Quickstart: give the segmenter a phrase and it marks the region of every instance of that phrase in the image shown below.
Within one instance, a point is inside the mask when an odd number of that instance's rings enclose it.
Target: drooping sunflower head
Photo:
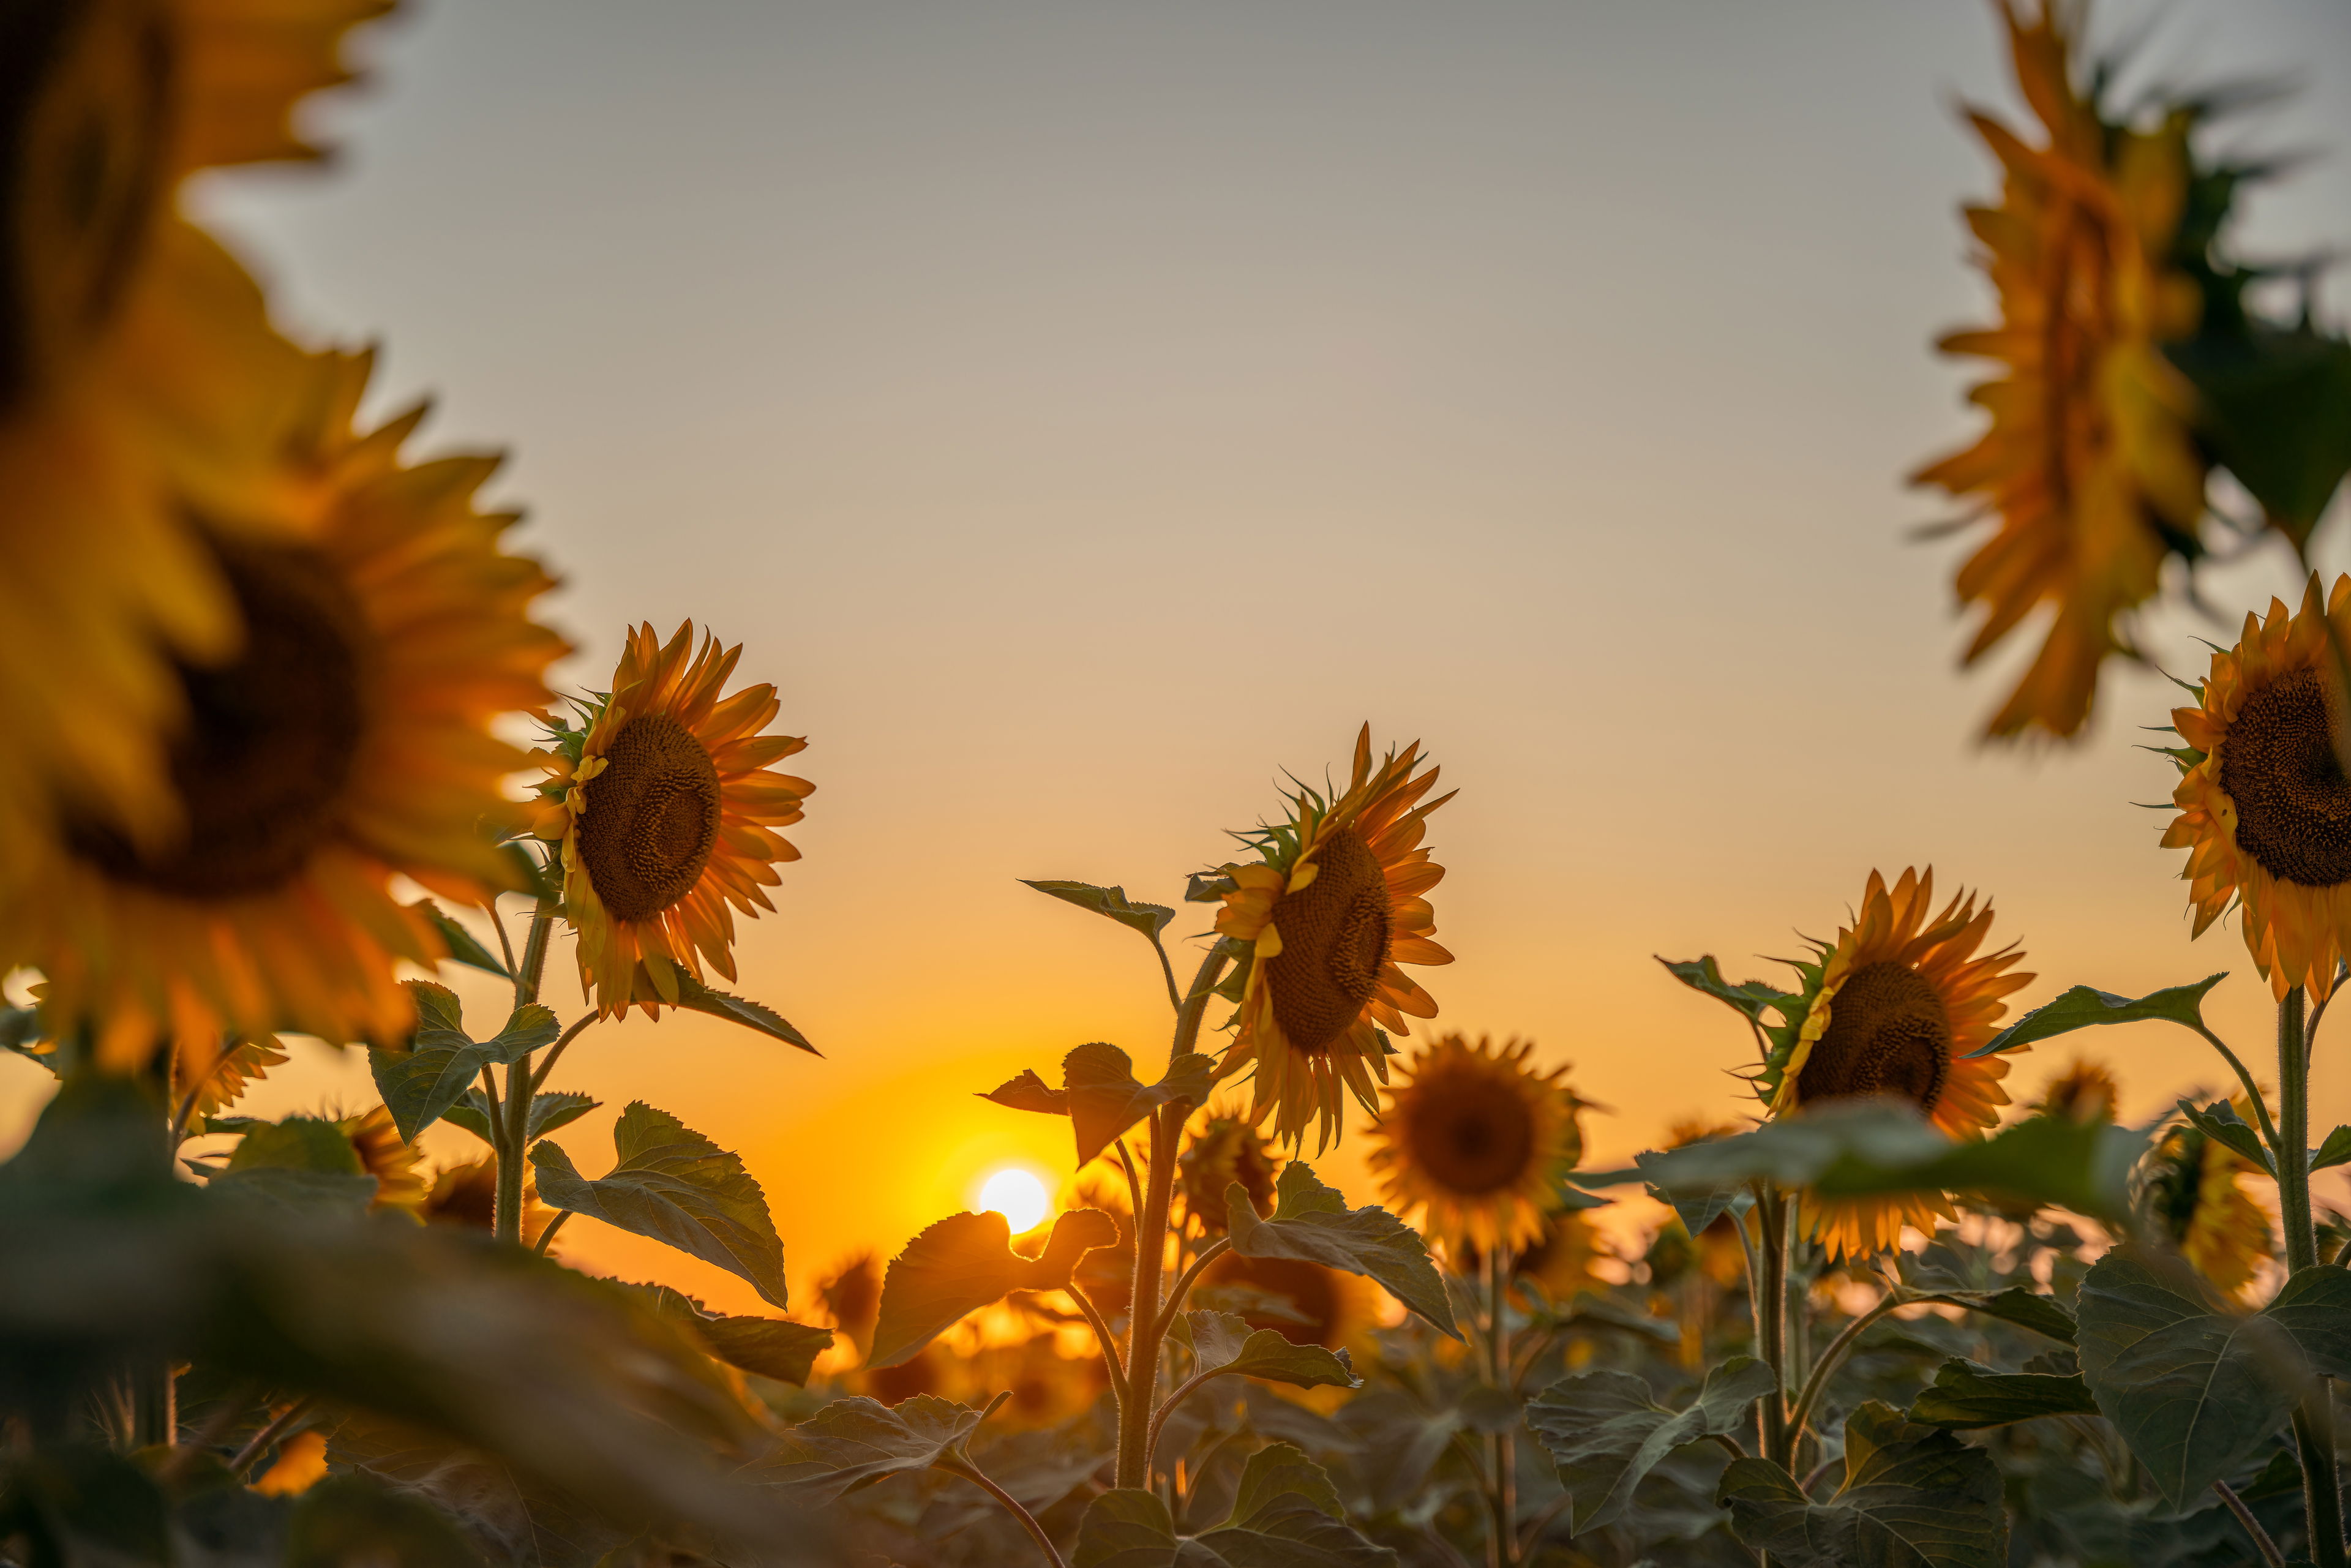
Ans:
[[[2086,1056],[2076,1056],[2056,1075],[2049,1080],[2031,1107],[2035,1113],[2078,1124],[2112,1123],[2116,1119],[2119,1092],[2118,1082],[2110,1068],[2101,1061]]]
[[[1235,1183],[1244,1187],[1256,1212],[1261,1216],[1271,1213],[1278,1158],[1253,1124],[1242,1116],[1228,1113],[1210,1113],[1206,1123],[1188,1141],[1178,1158],[1178,1169],[1186,1211],[1198,1219],[1206,1236],[1224,1235],[1228,1229],[1227,1192]]]
[[[400,453],[422,410],[366,434],[352,423],[371,370],[369,357],[324,354],[312,360],[298,444],[285,463],[328,498],[323,526],[305,539],[203,535],[244,627],[241,644],[221,660],[176,666],[184,724],[171,747],[168,776],[177,831],[142,838],[78,797],[54,803],[55,831],[37,844],[27,896],[0,904],[0,956],[40,968],[48,982],[44,1007],[57,1028],[96,1020],[104,1060],[139,1061],[167,1033],[184,1040],[297,1030],[336,1041],[395,1040],[411,1027],[413,1008],[393,972],[395,961],[437,962],[444,947],[423,914],[393,899],[395,873],[468,903],[514,883],[517,870],[495,841],[524,820],[502,786],[528,758],[493,733],[502,716],[548,702],[543,673],[566,644],[530,619],[530,603],[552,583],[538,563],[501,548],[515,516],[480,511],[473,499],[497,461],[471,455],[409,465]]]
[[[818,1295],[834,1326],[854,1342],[863,1356],[877,1322],[883,1276],[882,1260],[869,1249],[848,1257],[819,1282]]]
[[[2141,1207],[2150,1221],[2220,1292],[2243,1306],[2263,1264],[2273,1254],[2275,1239],[2268,1216],[2241,1180],[2255,1169],[2249,1161],[2189,1124],[2171,1128],[2148,1154],[2141,1171]],[[2251,1107],[2241,1098],[2238,1103],[2241,1116]]]
[[[1501,1043],[1449,1033],[1415,1054],[1402,1082],[1390,1090],[1369,1159],[1387,1203],[1404,1218],[1454,1249],[1519,1250],[1541,1238],[1545,1215],[1557,1206],[1561,1178],[1581,1157],[1580,1102],[1565,1082],[1565,1065],[1541,1071],[1531,1062],[1533,1043],[1514,1039]]]
[[[174,1103],[187,1103],[190,1126],[200,1126],[204,1120],[235,1104],[252,1082],[264,1079],[270,1069],[289,1061],[288,1054],[273,1036],[249,1040],[229,1037],[179,1041],[172,1056]]]
[[[2339,577],[2325,600],[2314,572],[2296,613],[2273,598],[2265,620],[2248,614],[2238,643],[2214,654],[2196,706],[2172,711],[2181,746],[2168,752],[2183,773],[2172,797],[2180,812],[2164,831],[2163,847],[2189,851],[2184,871],[2199,936],[2237,902],[2246,946],[2280,1000],[2298,984],[2324,1001],[2333,989],[2337,966],[2351,950],[2351,787],[2341,763],[2346,706],[2328,635],[2351,638],[2351,577]]]
[[[648,623],[631,632],[610,692],[585,704],[580,726],[554,725],[538,832],[562,841],[566,913],[579,934],[578,957],[583,987],[604,1015],[623,1015],[633,1002],[652,1016],[677,999],[677,971],[702,977],[705,964],[733,979],[734,914],[774,909],[764,889],[780,882],[774,862],[797,859],[799,852],[774,830],[799,821],[812,783],[772,770],[769,765],[805,747],[804,739],[761,734],[780,708],[774,685],[760,685],[721,695],[741,653],[705,634],[697,652],[691,621],[664,644]]]
[[[2193,178],[2187,143],[2198,110],[2183,105],[2149,129],[2116,122],[2082,83],[2077,6],[2047,0],[2029,11],[2001,0],[2018,84],[2042,126],[2037,145],[1980,110],[1969,116],[2004,171],[2001,204],[1966,211],[2000,305],[1996,326],[1949,334],[1938,345],[1946,353],[1991,359],[2000,371],[1970,393],[1991,422],[1974,445],[1928,465],[1913,476],[1994,517],[1997,528],[1959,570],[1958,599],[1985,612],[1964,659],[1973,664],[2042,608],[2051,614],[2040,653],[1989,725],[1990,736],[2076,735],[2088,717],[2101,662],[2129,648],[2123,618],[2155,593],[2166,558],[2198,556],[2206,464],[2190,433],[2194,394],[2161,348],[2195,331],[2201,308],[2198,287],[2178,264],[2195,240],[2182,223]]]
[[[2016,946],[1980,953],[1993,920],[1992,910],[1964,892],[1936,911],[1931,871],[1907,869],[1892,887],[1873,870],[1853,925],[1821,947],[1818,964],[1799,966],[1806,983],[1802,1023],[1774,1053],[1758,1083],[1775,1118],[1831,1102],[1885,1097],[1905,1103],[1951,1138],[1980,1138],[2009,1098],[2000,1085],[2010,1067],[2002,1057],[1969,1058],[1995,1033],[2008,997],[2035,977],[2014,970],[2023,955]],[[1895,1245],[1905,1223],[1927,1229],[1951,1209],[1938,1197],[1819,1199],[1807,1194],[1803,1201],[1815,1235],[1835,1258],[1866,1255]]]
[[[1452,796],[1422,801],[1438,777],[1436,768],[1418,774],[1418,742],[1374,763],[1367,724],[1359,734],[1349,787],[1328,795],[1301,786],[1285,821],[1240,836],[1259,852],[1257,861],[1221,868],[1229,884],[1215,925],[1221,936],[1249,945],[1249,967],[1219,1078],[1253,1067],[1252,1120],[1273,1116],[1276,1137],[1298,1145],[1311,1121],[1318,1125],[1318,1148],[1335,1140],[1343,1120],[1343,1089],[1368,1111],[1376,1109],[1376,1082],[1385,1082],[1386,1033],[1409,1033],[1405,1016],[1434,1018],[1437,1005],[1399,966],[1448,964],[1452,956],[1434,941],[1434,913],[1425,895],[1445,874],[1422,842],[1426,817]]]

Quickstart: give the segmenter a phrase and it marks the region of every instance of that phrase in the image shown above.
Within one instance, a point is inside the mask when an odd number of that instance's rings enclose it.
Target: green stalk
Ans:
[[[494,1232],[497,1239],[519,1244],[523,1235],[525,1168],[531,1103],[535,1092],[529,1056],[508,1065],[501,1135],[493,1144],[498,1163],[494,1214]],[[515,1005],[517,1009],[537,1001],[559,900],[552,894],[542,894],[535,906],[521,966],[516,975]]]
[[[1490,1568],[1511,1568],[1520,1561],[1517,1531],[1516,1447],[1513,1429],[1508,1428],[1489,1437],[1493,1486],[1489,1500],[1491,1513],[1488,1558]],[[1509,1389],[1511,1360],[1507,1299],[1511,1263],[1507,1248],[1493,1245],[1485,1250],[1489,1317],[1486,1346],[1489,1381],[1495,1388]]]
[[[1758,1357],[1773,1372],[1776,1389],[1759,1403],[1762,1456],[1786,1469],[1791,1466],[1787,1403],[1784,1390],[1787,1378],[1786,1357],[1787,1202],[1776,1187],[1764,1184],[1760,1191],[1757,1210],[1760,1268],[1751,1281]]]
[[[2289,1277],[2317,1264],[2316,1245],[2309,1188],[2308,1145],[2308,1057],[2304,1022],[2304,992],[2297,986],[2280,1004],[2278,1015],[2279,1126],[2273,1152],[2277,1164],[2281,1217]],[[2331,1380],[2321,1375],[2297,1408],[2293,1424],[2303,1472],[2312,1558],[2317,1568],[2346,1568],[2346,1557],[2333,1417]]]

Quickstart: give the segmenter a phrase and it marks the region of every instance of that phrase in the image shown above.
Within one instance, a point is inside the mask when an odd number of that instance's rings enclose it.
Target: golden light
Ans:
[[[1043,1182],[1031,1171],[1019,1167],[1005,1167],[991,1174],[981,1186],[978,1201],[981,1211],[992,1210],[1005,1215],[1014,1235],[1023,1234],[1039,1225],[1050,1210],[1050,1199]]]

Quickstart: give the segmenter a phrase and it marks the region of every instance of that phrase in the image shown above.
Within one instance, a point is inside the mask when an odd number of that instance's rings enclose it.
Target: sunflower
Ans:
[[[1499,1046],[1484,1036],[1473,1045],[1463,1035],[1449,1033],[1416,1052],[1377,1124],[1368,1165],[1381,1181],[1384,1198],[1399,1215],[1455,1249],[1524,1249],[1543,1236],[1545,1214],[1557,1206],[1560,1177],[1581,1159],[1580,1101],[1564,1082],[1566,1066],[1538,1071],[1531,1063],[1533,1042],[1513,1039]]]
[[[2196,936],[2239,902],[2241,931],[2253,959],[2281,1001],[2298,984],[2321,1001],[2331,994],[2338,964],[2351,949],[2351,789],[2340,760],[2346,706],[2328,631],[2351,637],[2351,577],[2339,577],[2323,607],[2319,578],[2312,574],[2297,614],[2273,598],[2265,621],[2248,614],[2237,645],[2214,653],[2196,706],[2173,710],[2173,725],[2184,745],[2168,752],[2184,773],[2172,798],[2182,812],[2166,828],[2162,846],[2190,851],[2181,877],[2189,883]]]
[[[635,1002],[651,1017],[677,1001],[680,967],[700,979],[705,963],[732,980],[735,909],[750,917],[774,907],[763,888],[780,882],[773,862],[799,859],[799,851],[773,830],[799,821],[811,782],[770,770],[768,766],[804,748],[803,739],[760,734],[779,710],[775,686],[760,684],[720,698],[741,652],[705,635],[696,653],[689,621],[664,645],[649,623],[631,632],[610,693],[584,705],[582,725],[554,727],[538,831],[562,843],[566,914],[579,934],[577,954],[583,988],[605,1015],[622,1015]]]
[[[2206,465],[2190,434],[2193,392],[2161,349],[2193,333],[2201,310],[2198,287],[2172,263],[2191,178],[2187,140],[2195,111],[2182,108],[2148,131],[2112,123],[2075,81],[2077,6],[2046,0],[2029,16],[2001,0],[2020,89],[2042,124],[2044,143],[2036,147],[1980,110],[1969,117],[2004,170],[2001,204],[1966,211],[2001,308],[1996,327],[1951,333],[1938,344],[1945,353],[1993,360],[2001,371],[1970,394],[1991,420],[1975,444],[1928,465],[1912,476],[1998,517],[1996,529],[1957,573],[1958,599],[1985,611],[1963,662],[1975,663],[2043,604],[2054,612],[2038,654],[1987,727],[1997,737],[2036,727],[2054,737],[2074,736],[2087,719],[2100,664],[2111,653],[2133,652],[2117,622],[2155,593],[2166,558],[2197,556]]]
[[[486,1156],[479,1160],[440,1168],[434,1173],[428,1191],[412,1207],[418,1218],[426,1223],[464,1226],[487,1232],[494,1229],[497,1171],[496,1158]],[[526,1168],[524,1178],[523,1241],[533,1247],[559,1213],[541,1205],[537,1193],[535,1169]]]
[[[1775,1118],[1840,1099],[1888,1096],[1907,1102],[1949,1137],[1980,1139],[2009,1099],[1999,1084],[2010,1067],[2000,1056],[1970,1061],[1969,1054],[1990,1040],[2006,1007],[2002,998],[2032,983],[2033,975],[2011,972],[2023,955],[2014,946],[1979,956],[1994,915],[1964,893],[1933,915],[1932,873],[1907,869],[1891,890],[1873,870],[1855,924],[1820,949],[1819,961],[1797,966],[1805,981],[1800,1026],[1783,1032],[1759,1083]],[[1895,1245],[1905,1224],[1925,1230],[1953,1212],[1940,1197],[1911,1197],[1820,1199],[1806,1194],[1802,1205],[1813,1233],[1833,1259],[1867,1255]]]
[[[2251,1163],[2191,1125],[2179,1125],[2167,1134],[2147,1158],[2141,1200],[2156,1226],[2173,1241],[2189,1262],[2221,1292],[2243,1306],[2262,1264],[2273,1256],[2274,1240],[2268,1216],[2244,1186],[2241,1177],[2256,1169]],[[2250,1113],[2251,1104],[2241,1096],[2235,1103],[2241,1115]]]
[[[0,782],[0,876],[26,869],[18,849],[47,828],[54,796],[62,790],[152,844],[180,825],[167,741],[184,707],[176,664],[231,657],[240,634],[237,600],[204,533],[276,537],[315,526],[320,497],[293,480],[277,457],[303,399],[304,357],[270,329],[260,291],[222,248],[175,214],[183,179],[207,167],[317,156],[291,130],[296,107],[308,92],[350,79],[339,58],[346,32],[390,7],[383,0],[87,0],[12,5],[0,19],[0,619],[13,632],[0,664],[0,715],[14,760]]]
[[[2120,1089],[2114,1072],[2103,1062],[2086,1056],[2077,1056],[2046,1083],[2032,1106],[2033,1113],[2079,1124],[2115,1122]]]
[[[1261,859],[1222,868],[1231,884],[1215,926],[1228,940],[1254,945],[1229,1047],[1217,1071],[1220,1079],[1255,1063],[1252,1121],[1274,1113],[1277,1137],[1299,1145],[1309,1121],[1318,1122],[1318,1148],[1327,1148],[1342,1126],[1342,1085],[1368,1111],[1376,1111],[1374,1079],[1385,1082],[1386,1032],[1409,1033],[1404,1017],[1434,1018],[1437,1004],[1398,967],[1449,963],[1453,956],[1432,940],[1435,915],[1425,895],[1445,874],[1421,842],[1426,817],[1452,795],[1418,804],[1438,778],[1435,768],[1416,777],[1417,741],[1373,766],[1368,724],[1358,733],[1351,786],[1331,799],[1301,786],[1286,821],[1245,835]]]
[[[1190,1139],[1178,1157],[1179,1178],[1187,1212],[1199,1220],[1205,1236],[1225,1235],[1228,1228],[1227,1190],[1237,1183],[1245,1189],[1256,1212],[1263,1217],[1272,1211],[1277,1159],[1250,1122],[1228,1112],[1211,1112],[1204,1127]]]
[[[273,1036],[252,1040],[230,1039],[193,1048],[183,1042],[172,1054],[173,1102],[188,1106],[187,1126],[201,1126],[204,1119],[234,1104],[252,1083],[266,1078],[270,1068],[282,1065],[290,1059],[282,1045]]]
[[[1583,1292],[1604,1293],[1608,1283],[1592,1266],[1599,1260],[1615,1256],[1610,1244],[1583,1212],[1566,1210],[1546,1216],[1539,1237],[1518,1252],[1512,1261],[1513,1279],[1533,1282],[1552,1302],[1564,1305]]]
[[[314,358],[298,444],[285,459],[331,497],[320,531],[302,542],[203,536],[246,631],[234,660],[178,668],[188,726],[173,744],[169,775],[182,831],[161,842],[138,841],[110,819],[62,802],[59,830],[38,843],[26,895],[0,905],[0,960],[31,964],[45,974],[44,1013],[59,1031],[96,1022],[101,1059],[120,1067],[142,1060],[160,1038],[200,1043],[291,1030],[340,1040],[393,1041],[413,1025],[412,1002],[393,974],[395,959],[435,963],[444,949],[423,913],[392,897],[395,873],[459,899],[479,901],[517,876],[496,835],[523,823],[500,785],[529,759],[491,733],[499,716],[548,702],[543,672],[566,645],[528,618],[531,601],[552,584],[537,563],[499,548],[515,516],[479,511],[473,496],[498,465],[494,457],[452,457],[411,466],[399,455],[422,410],[363,434],[351,423],[371,371],[368,355]]]
[[[1249,1258],[1228,1251],[1210,1262],[1200,1277],[1203,1286],[1244,1293],[1237,1312],[1256,1330],[1273,1328],[1295,1343],[1336,1349],[1364,1345],[1380,1321],[1380,1291],[1365,1278],[1307,1261],[1282,1258]]]

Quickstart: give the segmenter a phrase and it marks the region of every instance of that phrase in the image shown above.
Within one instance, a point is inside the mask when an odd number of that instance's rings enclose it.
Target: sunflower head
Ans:
[[[251,1083],[266,1077],[268,1071],[290,1059],[275,1037],[246,1040],[232,1036],[218,1040],[182,1040],[172,1054],[174,1101],[188,1100],[191,1105],[190,1124],[194,1126],[236,1103]]]
[[[362,1170],[379,1183],[371,1207],[419,1211],[425,1204],[434,1186],[421,1168],[422,1150],[401,1137],[390,1110],[379,1104],[361,1113],[340,1118],[336,1124],[351,1145]]]
[[[1278,1158],[1252,1123],[1236,1114],[1212,1113],[1206,1124],[1187,1142],[1177,1162],[1186,1210],[1198,1219],[1207,1236],[1225,1235],[1228,1228],[1226,1189],[1237,1183],[1245,1189],[1256,1212],[1261,1217],[1271,1213]]]
[[[1819,949],[1818,966],[1807,966],[1800,1024],[1783,1034],[1761,1081],[1772,1116],[1789,1115],[1824,1103],[1865,1098],[1899,1099],[1953,1138],[1980,1138],[2009,1098],[1999,1083],[2010,1068],[2001,1056],[1970,1060],[1970,1053],[1991,1040],[2010,996],[2035,977],[2013,970],[2023,956],[2015,946],[1980,953],[1993,919],[1991,909],[1965,893],[1935,910],[1931,869],[1922,874],[1913,868],[1890,887],[1873,871],[1853,925]],[[1806,1196],[1804,1209],[1833,1258],[1865,1255],[1894,1245],[1905,1223],[1930,1229],[1935,1218],[1951,1213],[1940,1198],[1914,1197],[1823,1200]]]
[[[2149,1220],[2219,1291],[2241,1306],[2257,1281],[2261,1265],[2273,1255],[2274,1239],[2270,1218],[2241,1179],[2256,1168],[2249,1162],[2190,1124],[2173,1127],[2147,1155],[2141,1175],[2141,1207]],[[2240,1115],[2252,1107],[2240,1097]]]
[[[1532,1282],[1554,1303],[1564,1305],[1581,1292],[1604,1292],[1608,1283],[1593,1269],[1596,1260],[1614,1255],[1605,1238],[1592,1223],[1588,1216],[1579,1211],[1564,1210],[1545,1216],[1539,1237],[1518,1251],[1510,1267],[1514,1279]]]
[[[1238,1313],[1255,1329],[1274,1329],[1297,1344],[1318,1344],[1332,1350],[1361,1344],[1379,1323],[1380,1291],[1364,1278],[1304,1260],[1275,1258],[1248,1258],[1228,1251],[1212,1261],[1201,1275],[1201,1283],[1212,1289],[1237,1290],[1272,1299],[1265,1308],[1239,1307]]]
[[[1561,1177],[1581,1159],[1580,1102],[1565,1082],[1565,1065],[1541,1071],[1531,1063],[1532,1042],[1514,1039],[1501,1043],[1449,1033],[1415,1054],[1401,1082],[1391,1090],[1369,1159],[1387,1202],[1402,1216],[1457,1249],[1522,1249],[1541,1239],[1545,1214],[1557,1206]]]
[[[871,1249],[857,1252],[841,1262],[818,1286],[819,1298],[836,1328],[854,1341],[862,1355],[877,1322],[883,1281],[883,1264]]]
[[[1343,1089],[1369,1111],[1376,1108],[1376,1082],[1384,1082],[1389,1033],[1408,1033],[1405,1017],[1433,1018],[1437,1005],[1399,966],[1450,963],[1451,954],[1433,941],[1434,914],[1425,895],[1445,874],[1421,842],[1426,817],[1451,796],[1422,801],[1437,779],[1437,768],[1419,773],[1418,742],[1374,761],[1367,726],[1359,733],[1349,787],[1326,795],[1301,785],[1284,821],[1240,836],[1258,852],[1255,862],[1227,865],[1217,931],[1247,950],[1247,970],[1219,1078],[1253,1067],[1252,1120],[1273,1116],[1277,1138],[1299,1145],[1310,1122],[1318,1126],[1318,1147],[1329,1147],[1343,1123]]]
[[[2351,946],[2351,789],[2341,762],[2346,707],[2329,634],[2351,643],[2351,577],[2339,577],[2325,597],[2314,572],[2296,613],[2273,598],[2265,619],[2248,614],[2237,644],[2214,653],[2196,705],[2173,710],[2173,727],[2183,744],[2168,751],[2182,774],[2172,799],[2180,810],[2163,834],[2164,847],[2189,851],[2183,873],[2199,936],[2236,903],[2247,947],[2280,1001],[2298,984],[2324,1001]]]
[[[440,1168],[433,1174],[428,1189],[413,1209],[424,1223],[464,1226],[485,1231],[494,1229],[496,1190],[496,1161],[488,1157]],[[534,1169],[525,1169],[523,1240],[533,1247],[557,1213],[544,1207],[538,1198]]]
[[[2039,609],[2050,612],[2041,650],[1988,727],[1991,736],[2075,735],[2088,717],[2100,664],[2111,653],[2131,652],[2121,622],[2155,591],[2167,557],[2197,558],[2207,465],[2190,432],[2194,393],[2161,350],[2195,331],[2202,307],[2198,285],[2180,266],[2209,238],[2209,225],[2182,225],[2192,185],[2205,186],[2189,162],[2189,135],[2199,111],[2181,106],[2144,130],[2112,119],[2083,81],[2075,5],[2045,0],[2031,10],[2000,0],[2019,87],[2040,124],[2037,137],[2021,136],[1980,110],[1969,118],[2001,166],[2005,183],[1999,205],[1966,210],[2000,304],[1998,323],[1941,339],[1944,352],[1991,360],[1999,371],[1970,394],[1991,423],[1975,444],[1920,469],[1913,482],[1938,486],[1995,522],[1995,531],[1961,567],[1954,583],[1959,601],[1984,611],[1965,661],[1979,660]]]
[[[664,645],[647,623],[631,632],[610,691],[584,703],[580,725],[550,724],[538,832],[562,842],[566,913],[579,933],[578,957],[584,988],[605,1015],[623,1015],[633,1003],[653,1016],[677,1000],[680,968],[701,979],[705,964],[733,979],[734,912],[751,917],[774,907],[764,889],[780,882],[773,865],[799,855],[775,830],[799,821],[812,783],[772,770],[769,765],[805,747],[800,738],[761,734],[779,709],[774,685],[760,685],[721,695],[741,653],[705,634],[697,652],[689,621]]]
[[[2049,1080],[2031,1107],[2035,1113],[2079,1124],[2115,1122],[2119,1095],[2118,1081],[2105,1062],[2078,1054],[2057,1074]]]

